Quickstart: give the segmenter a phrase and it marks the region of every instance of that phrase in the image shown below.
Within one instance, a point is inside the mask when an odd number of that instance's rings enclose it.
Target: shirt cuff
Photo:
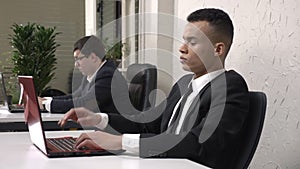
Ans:
[[[96,113],[101,116],[101,120],[100,123],[99,123],[96,125],[94,126],[102,130],[106,128],[108,124],[109,119],[107,114],[105,113]]]
[[[43,97],[45,100],[42,101],[42,103],[47,111],[51,112],[51,109],[50,111],[51,107],[51,103],[53,99],[52,97]]]
[[[122,149],[130,152],[134,155],[139,155],[139,148],[140,138],[140,134],[123,134],[122,139]]]

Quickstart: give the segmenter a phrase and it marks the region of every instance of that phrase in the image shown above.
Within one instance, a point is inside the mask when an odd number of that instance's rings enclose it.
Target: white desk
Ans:
[[[48,158],[43,154],[31,143],[28,132],[8,132],[4,133],[0,133],[0,148],[1,152],[0,163],[0,168],[21,169],[80,169],[86,168],[89,169],[99,168],[104,169],[170,169],[168,168],[177,169],[208,169],[208,168],[193,162],[189,160],[183,159],[142,159],[138,157],[129,155],[109,156],[78,157],[66,158]],[[51,136],[63,136],[68,135],[77,136],[81,133],[78,131],[60,131],[58,132],[46,132],[46,135]]]

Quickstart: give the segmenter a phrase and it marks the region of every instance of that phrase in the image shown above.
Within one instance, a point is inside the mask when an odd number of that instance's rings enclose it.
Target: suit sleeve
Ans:
[[[83,89],[83,86],[87,84],[85,83],[88,83],[86,79],[86,77],[85,75],[82,79],[80,86],[71,94],[61,96],[57,96],[53,97],[53,99],[50,106],[51,106],[51,112],[54,113],[64,113],[71,109],[72,108],[74,108],[73,98],[75,98],[81,96],[81,93]]]
[[[140,112],[131,106],[131,113],[123,114],[108,114],[109,120],[108,126],[106,129],[107,132],[114,133],[152,133],[159,134],[160,132],[160,127],[162,115],[163,114],[159,112],[162,112],[165,107],[165,102],[164,100],[161,104],[156,107],[143,112]]]
[[[90,89],[86,92],[85,93],[77,91],[73,93],[73,96],[69,96],[61,99],[60,98],[54,99],[53,100],[51,104],[51,111],[54,112],[60,113],[64,113],[70,109],[76,107],[85,107],[93,111],[99,112],[110,112],[112,108],[105,105],[111,105],[112,103],[111,92],[111,80],[113,75],[113,71],[104,67],[103,66],[103,70],[100,69],[101,73],[97,74],[96,78],[95,76],[95,81],[91,83]],[[83,83],[82,83],[78,90],[83,90]],[[101,106],[104,107],[104,110],[99,111],[99,107],[101,110]]]
[[[171,102],[175,102],[170,98],[177,92],[173,92],[179,87],[176,85],[174,85],[170,93],[167,98],[158,105],[156,107],[152,107],[146,111],[141,112],[135,109],[132,105],[129,98],[129,94],[124,100],[121,99],[116,101],[120,104],[121,104],[122,110],[120,114],[108,114],[109,120],[109,125],[106,131],[109,132],[115,133],[116,131],[120,133],[146,133],[159,134],[161,131],[161,126],[164,126],[165,124],[162,120],[164,113],[166,109],[171,107],[173,107],[168,104]]]
[[[70,93],[69,95],[53,97],[53,101],[52,99],[50,106],[50,111],[53,113],[64,113],[68,111],[70,109],[74,107],[72,100],[72,96]]]

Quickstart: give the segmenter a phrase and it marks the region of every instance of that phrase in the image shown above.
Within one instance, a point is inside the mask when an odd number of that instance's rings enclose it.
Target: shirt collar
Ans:
[[[95,77],[97,73],[100,69],[107,61],[108,60],[104,60],[100,65],[96,71],[90,76],[87,76],[87,80],[90,84],[94,78]]]
[[[215,71],[214,71],[206,74],[195,79],[192,79],[189,85],[192,85],[193,91],[194,92],[195,92],[199,93],[202,88],[207,84],[218,76],[222,73],[225,72],[225,69],[220,69]]]

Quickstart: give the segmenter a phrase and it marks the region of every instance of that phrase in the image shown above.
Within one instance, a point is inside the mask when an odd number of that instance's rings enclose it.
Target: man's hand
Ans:
[[[96,149],[115,150],[121,150],[122,148],[122,135],[114,135],[100,131],[98,131],[94,132],[81,134],[79,138],[76,141],[75,148],[80,149],[84,147],[84,148],[91,149]]]
[[[70,119],[78,123],[83,126],[94,126],[100,123],[102,119],[100,115],[93,112],[85,108],[81,107],[82,108],[74,108],[68,111],[64,116],[58,123],[58,126],[59,124],[62,128],[66,123],[69,118]]]
[[[44,106],[42,102],[47,99],[40,97],[38,97],[38,103],[41,110],[45,109],[44,108]]]

